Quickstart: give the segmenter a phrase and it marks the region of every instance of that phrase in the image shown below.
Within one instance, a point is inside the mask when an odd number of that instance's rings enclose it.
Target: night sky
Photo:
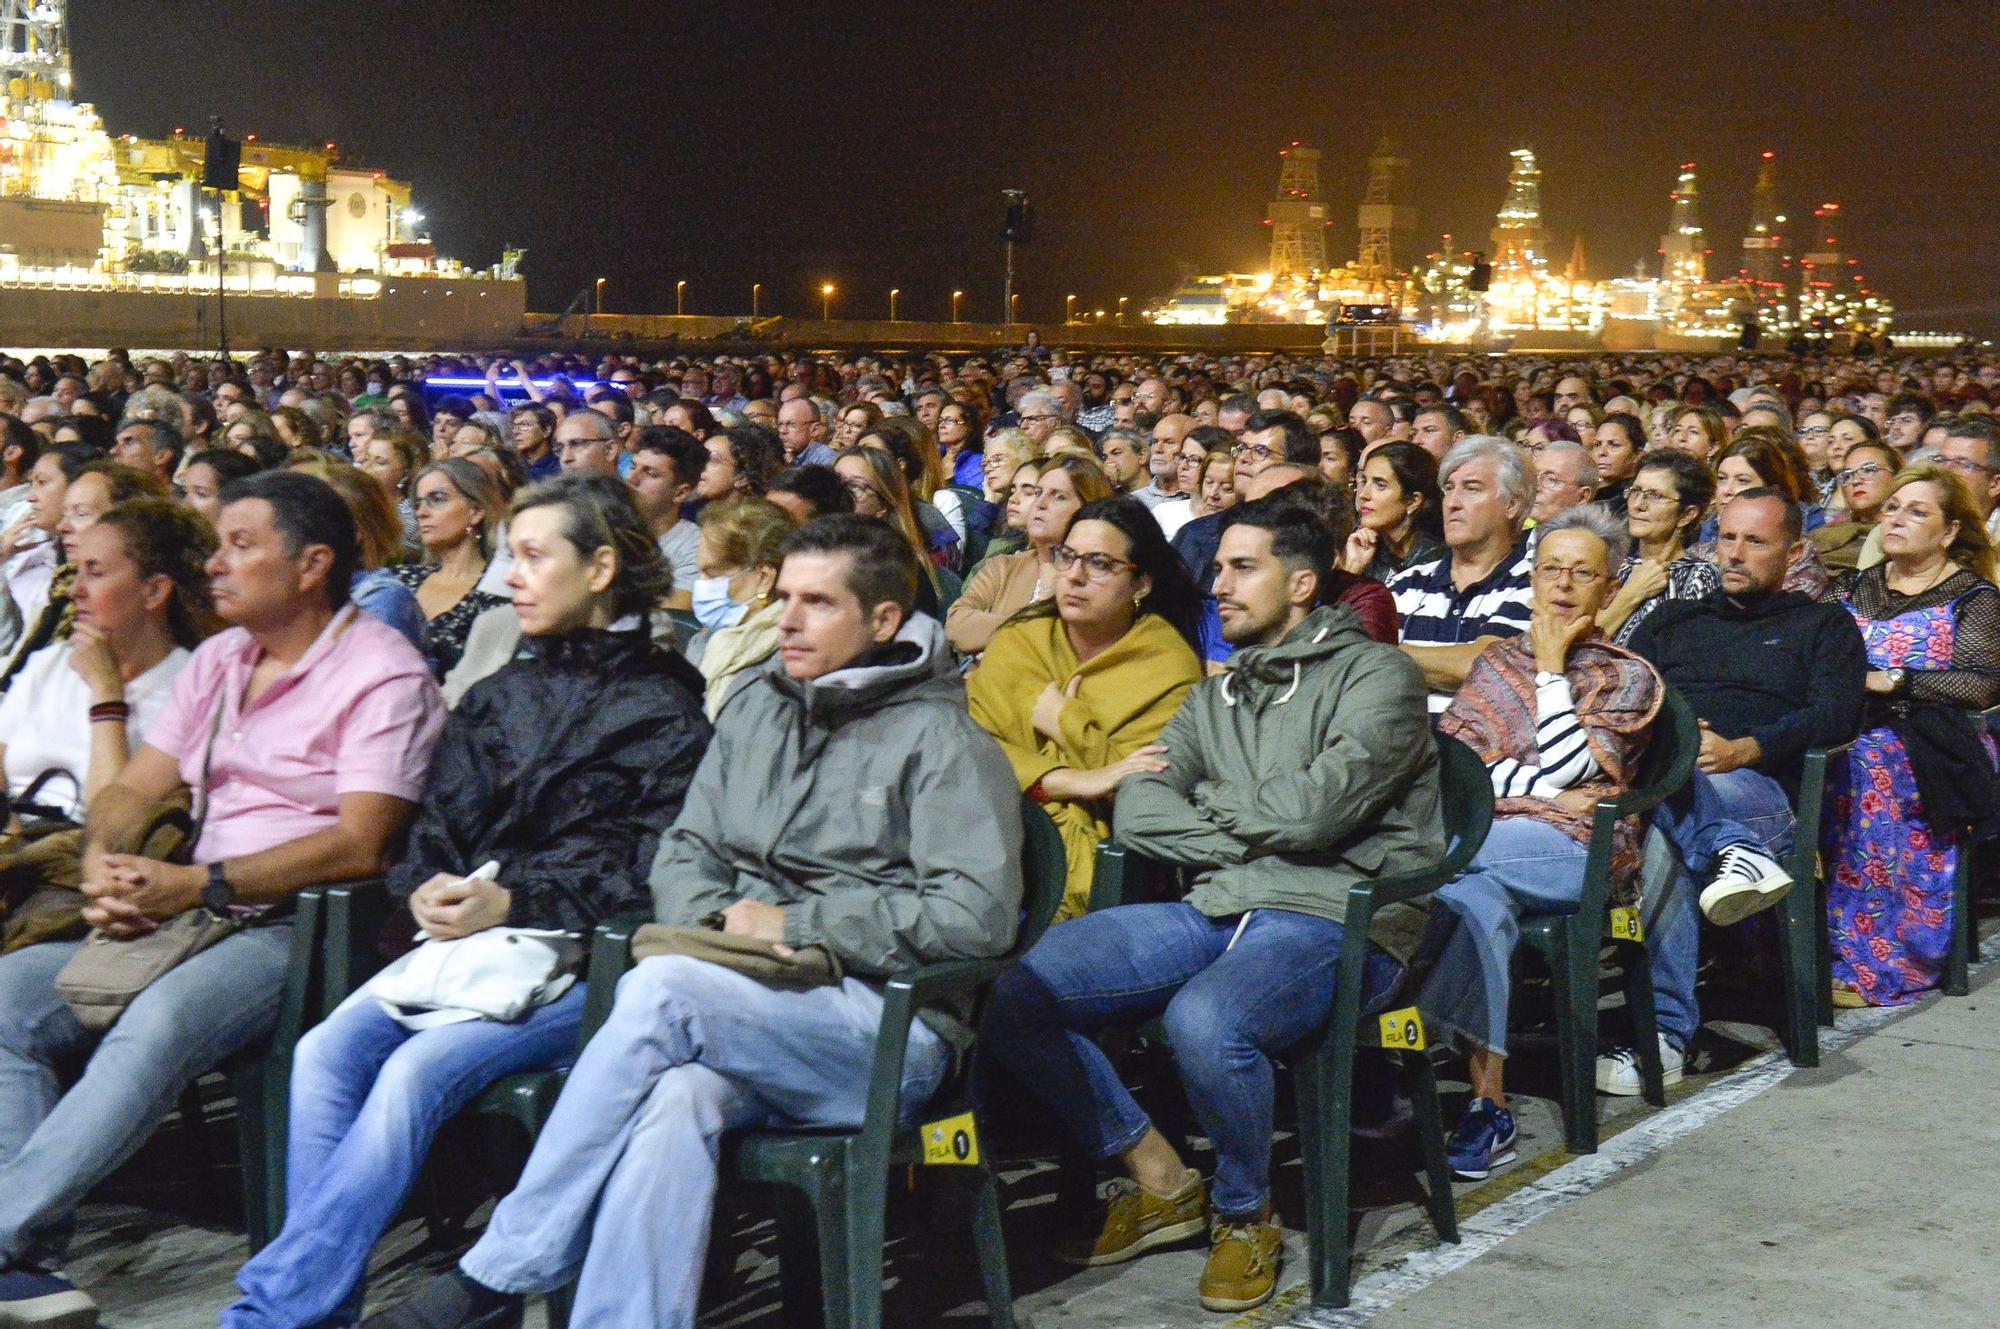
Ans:
[[[2000,240],[1992,76],[2000,51],[1990,4],[1711,5],[957,4],[480,3],[388,3],[302,7],[236,0],[164,8],[152,0],[69,0],[78,96],[97,103],[112,133],[205,129],[209,114],[273,142],[339,141],[356,159],[411,181],[441,251],[484,266],[508,243],[526,246],[531,308],[553,310],[601,274],[610,311],[672,311],[675,280],[688,280],[688,313],[747,313],[752,281],[764,282],[764,311],[817,314],[821,280],[837,283],[836,315],[881,317],[893,285],[906,318],[945,318],[952,287],[966,289],[965,318],[996,318],[1001,293],[1000,188],[1026,187],[1036,201],[1038,237],[1021,255],[1022,317],[1057,320],[1071,291],[1085,310],[1164,295],[1184,273],[1265,268],[1264,204],[1275,188],[1279,147],[1295,138],[1322,149],[1331,260],[1350,259],[1367,152],[1387,129],[1412,161],[1407,194],[1425,251],[1447,230],[1482,248],[1504,191],[1508,148],[1533,146],[1543,167],[1543,217],[1559,267],[1581,233],[1590,276],[1621,276],[1655,255],[1677,162],[1696,160],[1715,271],[1734,271],[1759,151],[1775,149],[1793,224],[1828,197],[1843,203],[1843,241],[1907,327],[2000,331]]]

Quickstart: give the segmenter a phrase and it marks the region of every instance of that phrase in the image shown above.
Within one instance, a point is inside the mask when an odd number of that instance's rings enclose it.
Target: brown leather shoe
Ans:
[[[1232,1223],[1218,1220],[1211,1234],[1211,1251],[1198,1285],[1199,1299],[1204,1308],[1215,1311],[1244,1311],[1261,1305],[1272,1297],[1281,1261],[1282,1231],[1274,1214],[1268,1222]]]
[[[1120,1263],[1153,1249],[1200,1235],[1209,1223],[1205,1189],[1198,1172],[1189,1168],[1184,1185],[1172,1195],[1158,1195],[1125,1178],[1115,1181],[1102,1223],[1094,1233],[1087,1232],[1058,1243],[1055,1255],[1065,1263],[1087,1267]]]

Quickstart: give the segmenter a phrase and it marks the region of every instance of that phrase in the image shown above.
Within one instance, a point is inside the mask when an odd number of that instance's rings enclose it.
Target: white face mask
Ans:
[[[745,617],[749,608],[748,603],[737,603],[730,596],[728,587],[732,578],[725,576],[697,577],[691,592],[693,614],[701,625],[710,631],[716,631],[736,625]]]

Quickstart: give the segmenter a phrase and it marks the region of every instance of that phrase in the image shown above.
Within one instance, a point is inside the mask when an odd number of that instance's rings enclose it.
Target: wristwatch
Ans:
[[[224,864],[218,860],[208,866],[207,879],[200,896],[202,905],[212,913],[220,916],[225,915],[237,898],[235,890],[226,880]]]
[[[1899,667],[1894,667],[1884,671],[1892,691],[1901,691],[1906,677],[1906,669]]]

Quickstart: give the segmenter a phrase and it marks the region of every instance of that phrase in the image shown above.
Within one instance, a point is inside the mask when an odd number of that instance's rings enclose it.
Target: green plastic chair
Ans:
[[[761,1131],[740,1133],[725,1144],[724,1172],[739,1181],[787,1186],[803,1195],[814,1216],[810,1227],[793,1205],[780,1209],[780,1278],[788,1314],[795,1322],[810,1321],[807,1309],[817,1298],[827,1329],[877,1329],[881,1322],[886,1201],[890,1169],[923,1163],[922,1133],[898,1123],[898,1100],[908,1035],[919,1006],[938,997],[982,993],[1011,959],[1025,953],[1045,931],[1062,897],[1067,869],[1060,835],[1040,806],[1023,799],[1024,921],[1009,959],[950,961],[926,966],[888,980],[863,1125],[856,1131]],[[964,1168],[975,1185],[972,1228],[990,1321],[1001,1329],[1014,1325],[997,1181],[982,1150],[977,1164]],[[927,1117],[941,1119],[972,1110],[963,1077],[924,1110]],[[816,1242],[818,1279],[811,1276]]]
[[[1612,943],[1624,973],[1626,1004],[1631,1017],[1645,1098],[1658,1107],[1665,1103],[1648,949],[1644,942],[1611,936],[1608,928],[1613,827],[1623,817],[1648,813],[1688,781],[1699,751],[1700,731],[1693,709],[1669,686],[1635,783],[1623,796],[1598,802],[1593,820],[1579,906],[1574,912],[1531,916],[1521,919],[1521,940],[1539,951],[1548,963],[1555,998],[1560,1090],[1567,1148],[1574,1153],[1595,1153],[1598,1142],[1595,1068],[1600,987],[1598,963],[1602,946]]]
[[[931,571],[936,589],[940,622],[956,600],[962,594],[964,582],[960,575],[946,568],[934,567]]]
[[[1968,835],[1960,847],[1955,868],[1953,892],[1953,914],[1943,989],[1947,995],[1962,996],[1969,994],[1969,963],[1977,947],[1977,932],[1972,899],[1972,861],[1978,847]],[[1981,735],[1991,732],[1989,726],[2000,714],[2000,706],[1969,714]],[[1827,986],[1830,994],[1830,971]]]
[[[1783,971],[1784,1028],[1780,1031],[1789,1059],[1799,1068],[1819,1065],[1818,1033],[1822,1004],[1827,1024],[1831,1024],[1830,983],[1830,954],[1819,853],[1826,770],[1830,759],[1847,751],[1845,743],[1837,747],[1809,749],[1801,765],[1794,848],[1782,864],[1795,883],[1778,906],[1780,963]]]
[[[1435,735],[1441,768],[1447,854],[1432,870],[1362,884],[1348,893],[1345,932],[1332,1012],[1319,1038],[1293,1054],[1301,1153],[1307,1189],[1310,1284],[1314,1309],[1339,1309],[1349,1304],[1352,1256],[1349,1245],[1351,1088],[1357,1047],[1382,1047],[1378,1014],[1396,1003],[1396,993],[1364,1012],[1361,988],[1370,927],[1379,908],[1427,896],[1460,874],[1482,845],[1491,824],[1493,801],[1490,778],[1475,753],[1453,738]],[[1396,1049],[1391,1052],[1406,1073],[1427,1175],[1426,1210],[1441,1240],[1457,1243],[1459,1236],[1434,1071],[1427,1051]]]

